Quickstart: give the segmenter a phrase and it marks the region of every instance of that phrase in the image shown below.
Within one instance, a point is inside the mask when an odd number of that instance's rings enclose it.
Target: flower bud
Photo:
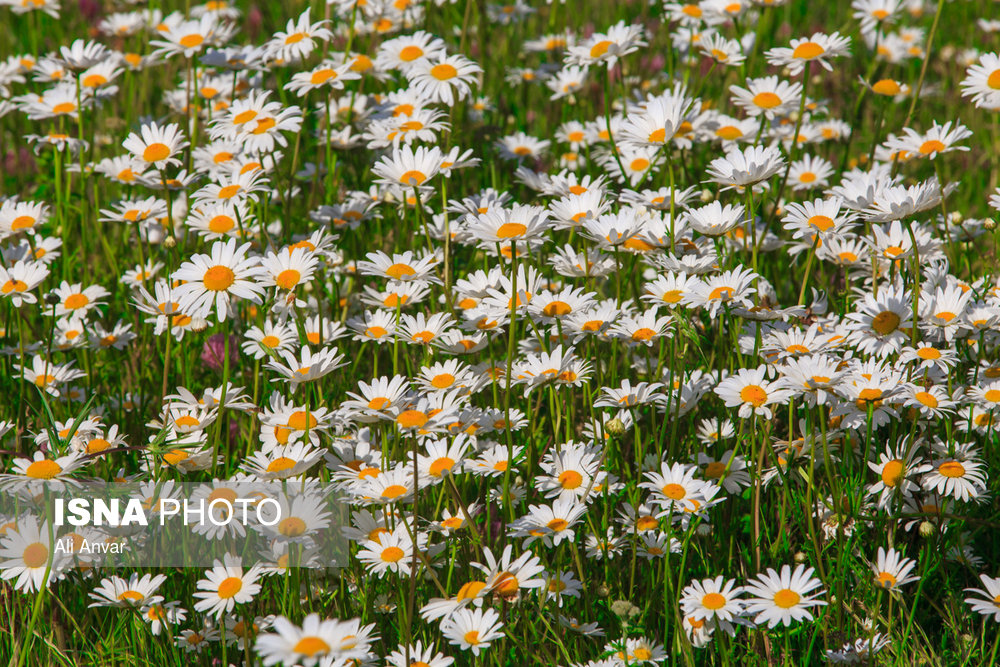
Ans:
[[[616,417],[605,424],[605,430],[611,437],[621,437],[626,431],[626,427],[624,423],[621,419]]]

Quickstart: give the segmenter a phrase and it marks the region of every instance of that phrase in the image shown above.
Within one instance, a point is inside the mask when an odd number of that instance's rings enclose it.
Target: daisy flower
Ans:
[[[983,469],[983,463],[975,460],[960,460],[949,458],[934,462],[932,470],[926,473],[922,480],[921,485],[925,490],[934,491],[944,496],[950,496],[962,501],[976,500],[986,492],[986,473]]]
[[[387,667],[449,667],[454,663],[454,659],[436,651],[432,644],[425,648],[419,639],[416,643],[396,650],[386,656]]]
[[[27,516],[20,519],[0,537],[0,577],[5,581],[10,581],[14,590],[31,593],[58,581],[65,577],[67,570],[73,563],[66,552],[55,549],[49,540],[49,525],[44,523],[39,524],[37,519],[31,516]]]
[[[549,214],[543,207],[514,204],[512,208],[493,208],[477,217],[475,221],[466,227],[466,231],[484,244],[513,243],[535,239],[540,236],[550,227]]]
[[[780,573],[769,568],[765,574],[760,574],[745,587],[745,591],[751,596],[746,601],[746,609],[749,614],[756,614],[754,622],[758,624],[766,622],[769,628],[773,628],[780,624],[788,627],[794,622],[814,619],[809,608],[828,604],[816,598],[825,592],[817,589],[822,586],[822,582],[813,576],[814,568],[799,564],[793,572],[788,565],[782,566]]]
[[[963,589],[967,592],[977,594],[983,597],[973,597],[965,598],[965,602],[971,606],[972,610],[986,617],[993,616],[993,621],[1000,622],[1000,577],[996,578],[992,578],[985,574],[981,574],[979,577],[985,589],[973,588],[969,588]]]
[[[258,635],[254,648],[265,667],[279,664],[297,664],[303,667],[341,663],[366,657],[372,642],[378,637],[372,635],[373,625],[361,626],[360,620],[342,621],[333,619],[321,620],[318,614],[309,614],[304,619],[301,627],[295,625],[285,617],[280,616],[275,619],[272,628],[273,632]]]
[[[908,583],[919,580],[920,576],[910,575],[916,564],[915,560],[906,558],[892,547],[887,551],[882,547],[878,547],[876,562],[871,565],[876,584],[881,588],[897,593],[902,585]]]
[[[387,533],[380,533],[377,540],[371,540],[361,545],[357,558],[364,564],[367,571],[380,577],[384,577],[388,572],[401,576],[409,576],[412,566],[420,561],[413,558],[414,547],[408,531],[407,527],[400,522],[394,531]],[[425,547],[417,546],[421,550]]]
[[[694,104],[694,100],[685,95],[683,88],[679,88],[647,101],[641,111],[629,115],[621,128],[621,140],[645,146],[662,146],[673,139]]]
[[[216,559],[211,569],[206,572],[206,576],[197,582],[198,591],[192,595],[200,601],[195,604],[195,610],[219,618],[233,611],[236,604],[244,604],[252,601],[255,595],[260,592],[261,586],[256,582],[260,575],[260,568],[256,564],[244,572],[242,565],[242,559],[227,553],[222,561]]]
[[[310,23],[310,16],[311,8],[307,8],[295,21],[291,19],[287,22],[286,31],[277,31],[264,47],[268,50],[268,58],[283,63],[295,62],[306,59],[316,47],[318,42],[326,42],[333,38],[333,34],[326,26],[329,22],[324,20],[314,23]]]
[[[55,308],[55,313],[57,317],[73,316],[86,317],[89,312],[96,307],[106,305],[104,298],[110,295],[110,292],[100,285],[91,285],[85,288],[81,283],[70,284],[64,280],[59,286],[54,289],[51,294],[58,298],[58,302]]]
[[[375,65],[382,69],[396,69],[405,72],[412,68],[417,61],[424,59],[435,59],[445,54],[446,46],[443,40],[431,34],[421,30],[409,35],[397,37],[386,41],[379,45],[379,49],[375,59]]]
[[[727,580],[721,575],[712,579],[707,579],[692,582],[680,592],[680,605],[685,615],[698,619],[711,620],[719,620],[727,622],[740,621],[743,611],[743,602],[739,597],[744,589],[735,585],[735,580]]]
[[[291,351],[285,351],[281,353],[281,360],[272,360],[264,367],[279,374],[282,380],[290,383],[292,391],[296,390],[300,384],[316,380],[343,366],[348,365],[344,362],[345,356],[335,348],[322,348],[314,352],[307,347],[303,347],[297,355]]]
[[[726,234],[745,221],[745,209],[743,205],[733,205],[729,204],[723,205],[720,201],[716,200],[707,205],[696,209],[688,209],[682,215],[685,226],[689,226],[695,231],[706,236],[717,237]]]
[[[443,159],[443,155],[438,147],[431,147],[419,146],[415,150],[407,145],[400,148],[394,148],[391,155],[384,156],[373,166],[372,171],[378,177],[377,182],[398,188],[407,189],[423,185],[440,171]]]
[[[214,309],[219,322],[223,322],[235,312],[234,299],[244,299],[260,304],[264,288],[258,282],[265,273],[258,257],[247,257],[250,242],[237,247],[235,238],[227,241],[216,241],[212,246],[210,254],[197,254],[180,266],[171,276],[176,280],[186,281],[172,291],[177,300],[180,311],[206,319]]]
[[[455,54],[449,56],[442,54],[435,57],[417,60],[404,73],[415,91],[430,102],[441,103],[451,106],[467,97],[471,92],[471,86],[483,71],[476,63],[461,55]]]
[[[770,76],[756,79],[747,79],[745,88],[734,85],[730,86],[730,91],[733,95],[733,102],[747,113],[750,117],[763,116],[770,120],[778,116],[785,115],[796,109],[802,94],[802,84],[780,81],[777,76]]]
[[[89,607],[117,606],[121,607],[134,606],[142,607],[155,605],[162,601],[162,597],[155,594],[158,589],[168,578],[162,574],[154,576],[147,573],[141,577],[137,573],[133,573],[128,580],[115,576],[103,579],[99,585],[88,596],[95,601]]]
[[[749,308],[753,305],[751,297],[757,290],[751,285],[759,276],[751,270],[740,265],[733,269],[700,281],[690,283],[690,293],[681,300],[686,305],[705,308],[709,311],[710,316],[714,318],[723,306],[740,306]]]
[[[606,33],[596,32],[587,39],[578,45],[573,44],[569,45],[565,58],[566,64],[587,66],[603,63],[610,69],[616,64],[619,58],[634,52],[647,44],[643,38],[644,29],[641,25],[629,24],[623,20],[610,27]]]
[[[977,107],[990,110],[1000,109],[1000,53],[987,53],[980,56],[975,64],[969,67],[961,84],[963,97],[970,97]]]
[[[441,625],[442,634],[448,639],[450,643],[457,646],[462,650],[470,650],[477,656],[481,651],[490,646],[490,642],[504,636],[499,614],[492,608],[486,609],[461,609],[446,618]]]
[[[180,165],[180,160],[175,156],[188,145],[178,125],[172,123],[162,127],[154,122],[148,125],[142,125],[138,133],[131,133],[123,143],[123,147],[131,153],[135,161],[139,163],[140,167],[148,165],[160,170],[169,165]]]
[[[960,141],[972,136],[972,132],[964,125],[950,121],[941,126],[935,121],[930,129],[925,133],[919,133],[909,128],[903,128],[903,136],[892,137],[883,144],[889,150],[895,152],[905,152],[906,154],[933,159],[940,154],[956,151],[970,151],[969,147],[955,145]]]
[[[702,54],[713,59],[717,63],[726,66],[736,67],[741,65],[746,59],[740,42],[726,38],[718,33],[705,35],[698,41],[697,45]]]
[[[37,297],[31,292],[47,278],[50,272],[46,265],[40,262],[18,260],[10,269],[0,266],[0,296],[7,298],[16,309],[25,304],[33,304],[37,302]]]
[[[835,32],[831,35],[816,32],[810,38],[799,38],[791,40],[790,47],[780,47],[769,49],[765,54],[769,64],[779,67],[786,67],[793,76],[802,72],[809,63],[816,62],[829,71],[833,70],[828,60],[849,54],[850,39]]]
[[[827,186],[829,177],[834,173],[834,167],[829,161],[817,156],[806,155],[801,159],[791,163],[788,177],[791,187],[796,191],[810,190]]]
[[[740,188],[762,182],[779,172],[785,163],[782,155],[778,148],[773,146],[751,146],[745,149],[736,148],[727,152],[724,157],[712,160],[707,169],[709,180],[727,186],[723,189]]]
[[[306,248],[299,247],[289,252],[270,252],[261,259],[261,267],[267,272],[261,277],[260,284],[264,286],[274,286],[282,290],[293,291],[297,286],[305,284],[311,281],[319,260],[316,254]]]

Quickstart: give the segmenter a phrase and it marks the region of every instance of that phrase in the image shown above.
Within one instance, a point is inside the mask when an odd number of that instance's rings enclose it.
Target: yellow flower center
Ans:
[[[297,462],[293,459],[285,457],[279,457],[267,465],[267,472],[278,473],[294,468]]]
[[[558,480],[563,489],[572,490],[580,487],[583,481],[582,475],[578,472],[574,470],[566,470],[559,475]]]
[[[763,92],[756,94],[752,100],[752,103],[759,107],[765,109],[771,109],[779,106],[782,102],[780,97],[774,93],[770,92]]]
[[[451,458],[446,456],[445,457],[441,457],[433,461],[429,469],[429,474],[435,477],[440,477],[445,470],[450,470],[455,465],[455,461]]]
[[[298,517],[289,517],[282,520],[279,524],[279,533],[287,537],[298,537],[302,535],[306,532],[307,526],[306,522],[302,519]]]
[[[404,551],[400,548],[396,546],[390,546],[382,551],[381,558],[384,562],[395,563],[401,560],[405,555]]]
[[[805,42],[796,47],[793,52],[792,57],[796,59],[806,60],[810,60],[820,56],[825,52],[825,49],[820,45],[814,42]]]
[[[4,294],[8,294],[12,292],[25,292],[28,288],[27,284],[23,281],[11,279],[6,282],[0,289]]]
[[[897,580],[895,576],[888,572],[880,572],[877,576],[877,582],[880,587],[887,589],[893,588],[896,584]]]
[[[29,477],[37,479],[52,479],[58,475],[62,470],[61,466],[54,461],[46,459],[32,462],[27,468],[25,474]]]
[[[718,593],[712,592],[705,595],[702,599],[702,604],[706,609],[715,610],[723,608],[726,603],[726,598]]]
[[[327,654],[330,650],[331,646],[321,638],[313,636],[308,636],[300,638],[293,648],[293,651],[298,654],[309,657]]]
[[[218,234],[223,234],[228,232],[235,227],[235,221],[229,216],[220,214],[213,217],[209,222],[208,227],[211,232]]]
[[[946,145],[942,142],[938,140],[928,140],[921,144],[919,151],[926,156],[932,153],[944,151],[946,149]]]
[[[473,581],[465,584],[460,588],[456,596],[456,600],[462,601],[476,598],[485,587],[487,583],[480,581]]]
[[[200,46],[204,41],[204,37],[199,34],[190,34],[182,37],[178,40],[180,45],[186,48],[194,48]]]
[[[886,463],[882,470],[881,477],[884,486],[891,488],[895,488],[902,479],[904,471],[904,466],[901,460],[895,459]]]
[[[781,608],[786,609],[792,608],[798,604],[801,598],[799,594],[789,589],[783,589],[775,592],[773,599],[775,605]]]
[[[681,500],[686,497],[686,490],[682,485],[674,483],[669,483],[662,487],[661,490],[663,494],[672,500],[677,501]]]
[[[42,542],[36,542],[27,546],[22,553],[22,559],[28,568],[41,568],[46,566],[48,561],[48,549]]]
[[[208,269],[203,276],[203,284],[207,290],[219,292],[224,291],[231,287],[235,281],[235,274],[230,268],[223,265],[217,265]]]
[[[882,311],[873,318],[871,326],[874,331],[883,336],[890,334],[898,328],[901,322],[900,316],[891,311]]]
[[[940,464],[938,471],[942,476],[950,478],[958,478],[963,477],[966,471],[965,467],[959,461],[951,461]]]
[[[740,390],[740,398],[744,403],[748,403],[756,408],[761,406],[767,401],[768,395],[765,389],[758,385],[748,385]]]
[[[275,279],[276,284],[283,289],[290,290],[297,285],[301,277],[300,272],[294,269],[288,269],[281,272]]]
[[[446,63],[441,63],[431,68],[430,72],[432,76],[438,80],[443,81],[449,80],[455,78],[458,74],[457,70],[453,65]]]
[[[614,43],[609,40],[603,40],[593,45],[590,50],[590,57],[595,59],[601,57],[607,53],[609,49]]]
[[[243,583],[242,579],[238,577],[228,577],[219,584],[218,591],[218,596],[223,599],[231,599],[242,590]]]
[[[873,92],[880,95],[889,96],[893,96],[898,95],[901,91],[900,85],[895,81],[891,79],[883,79],[873,84],[872,88]]]

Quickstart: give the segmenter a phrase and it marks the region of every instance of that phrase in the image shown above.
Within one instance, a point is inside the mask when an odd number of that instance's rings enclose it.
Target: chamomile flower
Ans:
[[[288,21],[285,31],[278,31],[265,47],[268,51],[268,57],[273,60],[285,63],[298,61],[307,58],[317,46],[319,42],[326,42],[333,38],[333,34],[326,26],[329,21],[321,21],[311,24],[310,17],[311,8],[307,8],[297,19]]]
[[[19,260],[8,268],[0,266],[0,297],[8,299],[15,308],[20,308],[26,304],[33,304],[37,302],[37,296],[31,292],[37,287],[48,277],[50,272],[46,265],[40,262]]]
[[[800,73],[809,63],[816,62],[829,71],[833,69],[828,60],[849,54],[850,39],[835,32],[831,35],[816,32],[811,37],[793,39],[789,47],[779,47],[770,49],[765,53],[769,64],[780,67],[786,67],[790,73],[794,75]]]
[[[477,655],[486,648],[490,646],[490,642],[500,638],[504,636],[499,614],[491,608],[486,609],[460,609],[449,616],[441,623],[441,631],[451,644],[458,646],[462,650],[471,650],[473,654]]]
[[[65,551],[57,550],[50,540],[50,526],[46,523],[40,523],[34,516],[25,516],[19,519],[0,536],[0,578],[10,582],[14,590],[30,593],[45,588],[64,578],[72,562]]]
[[[983,597],[973,597],[965,598],[966,604],[970,605],[972,610],[986,617],[993,616],[993,621],[1000,622],[1000,577],[996,578],[992,578],[985,574],[981,574],[979,577],[985,589],[973,588],[969,588],[963,589],[967,592],[977,594]]]
[[[876,585],[892,592],[898,592],[903,584],[919,580],[920,576],[910,575],[916,565],[916,561],[907,558],[893,548],[886,550],[882,547],[878,547],[876,562],[871,565]]]
[[[745,88],[736,85],[730,86],[734,103],[742,108],[750,117],[763,116],[768,119],[787,114],[797,107],[802,94],[801,84],[784,81],[780,81],[776,75],[757,79],[748,79]]]
[[[699,581],[693,581],[680,592],[680,605],[685,615],[698,619],[711,620],[718,620],[729,622],[740,620],[743,612],[743,602],[740,598],[743,589],[735,584],[735,580],[727,580],[721,575],[712,579],[706,579]]]
[[[235,313],[235,300],[240,299],[260,304],[264,288],[258,283],[264,272],[257,257],[248,257],[249,243],[237,247],[235,238],[227,241],[216,241],[212,246],[210,254],[196,254],[173,273],[173,279],[186,281],[173,290],[179,309],[194,316],[208,318],[214,309],[218,322],[222,322]]]
[[[726,186],[727,189],[752,185],[765,181],[778,172],[784,165],[784,159],[778,149],[772,146],[763,147],[759,146],[752,146],[742,150],[737,148],[727,152],[724,157],[712,160],[707,169],[710,180]]]
[[[745,589],[750,597],[746,599],[746,612],[754,615],[754,622],[758,624],[766,623],[770,629],[780,624],[786,627],[797,621],[813,621],[813,616],[809,609],[818,606],[827,605],[825,601],[817,599],[825,591],[819,590],[823,583],[813,576],[814,569],[800,564],[793,570],[787,565],[782,566],[780,573],[770,568],[749,582]]]
[[[198,591],[193,596],[200,600],[195,605],[195,610],[219,618],[233,611],[236,604],[244,604],[252,601],[262,587],[256,582],[260,576],[260,568],[256,564],[245,571],[242,566],[242,559],[227,553],[223,560],[215,560],[213,566],[197,584]]]
[[[141,126],[139,132],[130,134],[123,143],[123,147],[131,153],[134,159],[142,166],[149,166],[161,170],[167,166],[180,165],[180,160],[176,157],[179,152],[188,145],[178,125],[172,124],[161,126],[154,122],[148,125]]]
[[[468,97],[473,83],[482,70],[476,63],[458,54],[448,56],[443,53],[435,57],[416,60],[410,68],[405,71],[405,75],[416,92],[431,102],[443,103],[450,106]]]

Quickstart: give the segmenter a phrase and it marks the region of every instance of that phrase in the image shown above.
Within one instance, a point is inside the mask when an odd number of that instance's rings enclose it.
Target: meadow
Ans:
[[[992,465],[1000,463],[1000,3],[989,0],[703,0],[699,2],[418,0],[252,1],[0,0],[0,663],[17,666],[617,667],[627,665],[996,665],[1000,638],[1000,523]],[[166,563],[164,544],[92,522],[56,522],[52,495],[94,488],[129,488],[152,520],[187,487],[202,499],[236,498],[238,488],[280,489],[280,521],[203,532],[217,558]],[[140,560],[117,566],[83,545],[120,546],[132,539]]]

